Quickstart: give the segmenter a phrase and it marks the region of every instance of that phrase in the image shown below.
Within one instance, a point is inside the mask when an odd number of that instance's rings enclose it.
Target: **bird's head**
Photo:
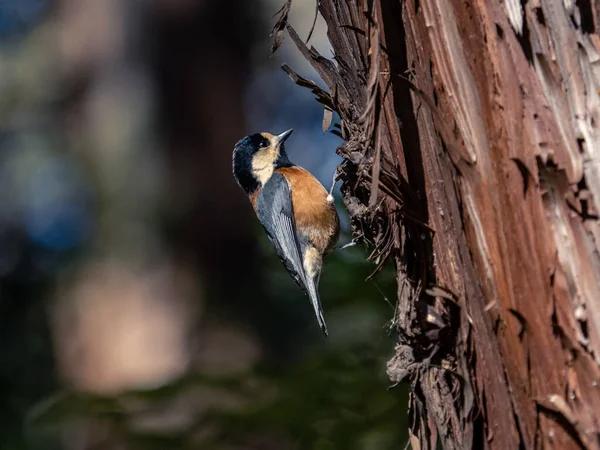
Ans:
[[[290,129],[278,135],[274,135],[266,132],[253,134],[243,138],[236,143],[233,153],[233,173],[236,180],[241,187],[249,194],[253,193],[257,189],[265,184],[270,178],[275,168],[286,167],[293,166],[288,158],[284,147],[284,143],[291,134],[294,129]]]

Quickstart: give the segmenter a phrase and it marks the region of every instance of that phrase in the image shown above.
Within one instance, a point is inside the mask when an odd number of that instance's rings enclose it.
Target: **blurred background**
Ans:
[[[260,130],[276,133],[295,128],[287,147],[292,160],[312,171],[328,189],[339,158],[334,154],[340,139],[321,130],[323,110],[308,90],[295,86],[279,67],[284,61],[304,76],[322,84],[288,39],[271,59],[269,32],[284,0],[0,0],[0,449],[402,449],[406,441],[407,390],[402,386],[392,388],[385,374],[385,362],[392,353],[394,340],[388,331],[396,297],[393,273],[384,271],[372,281],[364,281],[373,269],[364,250],[356,247],[328,256],[320,288],[330,335],[326,340],[321,334],[309,303],[282,267],[231,172],[231,153],[237,139]],[[311,27],[315,8],[313,0],[294,0],[290,21],[305,39]],[[328,58],[332,55],[321,18],[310,43]],[[348,218],[338,197],[344,230],[340,242],[349,242]]]

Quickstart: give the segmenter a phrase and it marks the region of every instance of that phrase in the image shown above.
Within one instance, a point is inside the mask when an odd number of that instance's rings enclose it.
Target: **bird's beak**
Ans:
[[[280,145],[292,134],[293,130],[294,129],[290,129],[276,136],[277,138],[278,145]]]

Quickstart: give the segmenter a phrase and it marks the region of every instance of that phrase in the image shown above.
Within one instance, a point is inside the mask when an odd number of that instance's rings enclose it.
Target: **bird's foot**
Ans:
[[[335,185],[337,181],[338,173],[338,169],[336,166],[336,169],[334,173],[331,187],[328,194],[327,199],[328,204],[332,205],[334,202],[333,192]]]
[[[342,250],[344,249],[358,245],[359,242],[358,242],[360,238],[353,238],[352,241],[344,245],[336,247],[335,250],[336,251]]]

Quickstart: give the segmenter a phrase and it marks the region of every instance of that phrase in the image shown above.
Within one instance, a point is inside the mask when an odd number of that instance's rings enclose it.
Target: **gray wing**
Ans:
[[[304,271],[302,246],[297,234],[290,189],[287,181],[284,176],[279,173],[274,173],[258,195],[256,206],[257,215],[278,255],[289,273],[310,299],[312,303],[320,325],[325,334],[327,334],[325,323],[315,280],[309,278]]]
[[[263,188],[257,199],[257,215],[278,255],[291,275],[305,292],[307,289],[303,264],[301,248],[296,231],[290,188],[284,176],[275,172]]]

